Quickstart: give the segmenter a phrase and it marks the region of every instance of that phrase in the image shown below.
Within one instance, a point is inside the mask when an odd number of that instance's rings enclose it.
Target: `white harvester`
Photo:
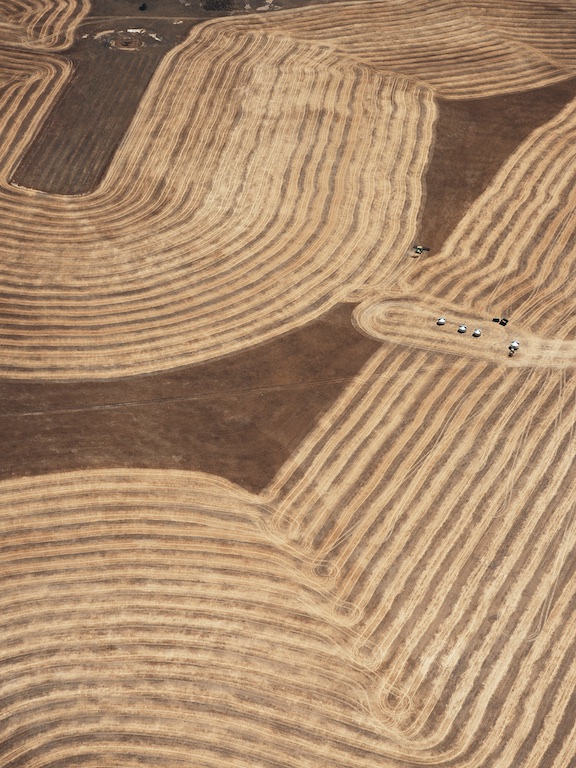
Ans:
[[[461,324],[458,328],[458,333],[464,334],[467,330],[467,326],[463,324]]]
[[[517,340],[513,340],[510,344],[508,348],[509,350],[509,356],[513,356],[515,352],[519,349],[520,344]]]
[[[481,329],[478,328],[473,331],[472,336],[477,338],[481,336],[482,332]]]
[[[443,317],[439,317],[436,323],[439,326],[444,326],[446,323],[446,319]]]

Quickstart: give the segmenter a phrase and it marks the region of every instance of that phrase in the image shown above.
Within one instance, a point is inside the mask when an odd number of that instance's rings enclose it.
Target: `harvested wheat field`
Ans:
[[[0,768],[414,768],[576,768],[576,310],[573,263],[576,244],[576,7],[571,2],[416,0],[205,0],[0,0]]]

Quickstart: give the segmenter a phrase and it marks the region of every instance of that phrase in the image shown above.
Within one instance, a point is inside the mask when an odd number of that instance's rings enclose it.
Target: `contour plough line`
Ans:
[[[221,480],[196,473],[143,470],[107,470],[7,481],[0,485],[0,510],[5,546],[2,571],[12,587],[2,592],[4,711],[9,716],[4,732],[4,759],[31,764],[37,752],[63,760],[74,749],[111,761],[124,748],[134,761],[155,755],[165,765],[205,751],[209,765],[249,765],[274,753],[276,764],[292,765],[297,744],[302,764],[346,765],[352,754],[359,765],[470,764],[469,744],[483,742],[472,754],[476,765],[487,759],[497,766],[511,766],[527,734],[540,726],[522,708],[541,695],[538,681],[544,679],[555,707],[538,735],[540,745],[553,739],[566,708],[567,679],[573,674],[568,649],[573,642],[572,591],[563,571],[573,517],[554,505],[558,490],[566,480],[566,466],[557,469],[528,520],[519,527],[515,515],[475,521],[475,504],[451,516],[454,534],[442,544],[432,530],[441,528],[441,514],[422,524],[430,509],[417,509],[423,531],[411,537],[430,537],[417,559],[406,557],[400,528],[385,540],[391,560],[375,550],[360,578],[371,591],[385,584],[381,610],[389,614],[377,639],[378,610],[347,618],[331,610],[351,568],[343,560],[327,590],[299,553],[265,532],[270,513],[260,498]],[[446,614],[441,608],[451,584],[466,583]],[[401,570],[390,579],[395,557],[418,577],[419,585]],[[504,545],[506,558],[488,580],[492,558]],[[493,707],[503,686],[507,692],[494,717]],[[462,438],[459,413],[451,444]],[[574,448],[574,408],[567,433]],[[219,754],[225,726],[227,755]],[[356,548],[357,555],[367,543],[361,535]],[[423,582],[439,597],[429,600]],[[514,726],[514,736],[503,741],[506,729]],[[564,403],[573,402],[572,384]],[[256,728],[258,739],[246,738]]]
[[[299,554],[277,548],[264,533],[261,523],[266,513],[259,498],[216,478],[185,472],[108,470],[4,482],[0,488],[0,510],[5,539],[11,549],[2,565],[16,589],[3,593],[3,668],[10,671],[3,709],[10,721],[4,731],[5,762],[17,755],[26,762],[39,750],[44,758],[63,759],[75,748],[78,756],[96,749],[102,759],[111,759],[124,745],[133,761],[155,755],[166,765],[206,752],[215,766],[226,729],[226,760],[240,766],[271,756],[288,766],[297,746],[304,761],[344,766],[353,754],[361,765],[371,766],[375,753],[396,763],[394,746],[375,717],[362,704],[374,686],[371,674],[341,656],[349,637],[346,628],[326,621],[317,583],[306,577]],[[51,685],[51,669],[61,668],[61,684]],[[246,743],[247,729],[258,729],[259,740]],[[29,625],[41,621],[42,635],[28,633]],[[38,723],[44,723],[43,734],[26,738]],[[40,651],[48,662],[29,663]],[[170,662],[165,659],[166,646],[172,647]]]
[[[31,140],[50,104],[48,99],[31,125],[18,113],[9,132],[0,190],[1,219],[12,223],[0,250],[0,284],[7,316],[5,338],[0,341],[0,375],[25,378],[101,378],[151,372],[204,361],[260,343],[310,321],[341,300],[393,282],[416,234],[424,176],[433,140],[435,93],[454,98],[475,97],[540,86],[565,78],[567,73],[499,36],[443,3],[425,11],[420,0],[410,4],[365,2],[318,7],[280,15],[219,19],[194,28],[186,41],[165,56],[99,189],[76,198],[41,194],[9,184],[25,139]],[[25,104],[33,87],[26,81],[19,98]],[[380,42],[387,29],[390,37],[384,50]],[[414,25],[424,24],[429,32],[421,34]]]
[[[462,4],[467,12],[479,19],[485,25],[509,39],[531,46],[559,66],[573,70],[576,66],[576,54],[573,43],[576,32],[576,7],[571,0],[554,0],[553,4],[515,0],[503,4],[496,0],[467,0]]]
[[[0,4],[0,46],[9,47],[56,51],[68,49],[73,42],[76,30],[90,10],[90,0],[3,0]]]
[[[240,22],[247,28],[260,26],[328,46],[379,71],[392,71],[428,85],[444,98],[475,98],[533,88],[570,77],[573,72],[567,64],[553,60],[535,44],[525,43],[521,35],[513,36],[500,32],[496,25],[484,23],[484,17],[450,0],[440,0],[432,5],[424,0],[413,0],[407,3],[402,0],[367,0],[353,3],[345,2],[299,10],[287,11],[280,15],[249,17]]]
[[[0,73],[2,172],[0,179],[0,375],[17,379],[106,378],[166,369],[229,354],[300,326],[347,296],[362,298],[354,322],[382,344],[260,495],[250,493],[220,478],[193,472],[109,469],[15,479],[0,483],[0,578],[2,765],[167,766],[399,768],[444,764],[458,768],[569,768],[576,743],[574,570],[576,417],[572,276],[575,103],[527,137],[458,226],[440,253],[412,262],[425,173],[434,138],[436,98],[472,98],[533,88],[566,78],[572,60],[553,39],[558,17],[533,3],[515,0],[503,10],[490,0],[462,3],[394,0],[340,3],[277,14],[217,20],[200,26],[163,60],[100,188],[81,198],[47,195],[10,184],[11,175],[69,75],[68,65],[50,53],[70,41],[88,3],[21,1],[0,5],[11,27],[0,25],[16,50],[2,50]],[[456,334],[456,322],[484,323],[504,307],[512,319],[506,328],[494,324],[478,338]],[[509,330],[523,340],[518,356],[508,359],[504,347]],[[436,326],[436,312],[448,315],[447,326]]]
[[[542,670],[542,653],[550,653],[568,615],[573,569],[563,570],[568,558],[565,537],[573,521],[575,425],[574,376],[562,371],[512,369],[504,375],[498,366],[463,359],[438,371],[438,353],[388,346],[369,364],[278,475],[266,496],[275,509],[272,529],[285,536],[330,573],[329,587],[335,606],[349,606],[350,628],[354,630],[356,662],[379,671],[384,688],[391,683],[410,705],[402,706],[395,717],[383,707],[384,720],[411,748],[463,744],[473,737],[469,724],[491,723],[492,697],[515,681],[499,706],[497,730],[511,724],[526,698],[533,695],[532,685]],[[555,704],[547,711],[558,713],[557,727],[565,713],[563,676],[552,663],[547,667]],[[521,733],[532,732],[545,742],[552,732],[538,733],[537,720],[522,723]],[[515,765],[514,758],[492,755],[491,765]],[[565,635],[564,658],[573,660],[573,642]],[[465,700],[467,709],[453,721],[450,716]],[[474,765],[487,758],[483,748],[474,753]],[[480,404],[473,395],[481,387],[484,394]],[[449,759],[451,752],[439,751],[436,758]],[[529,644],[530,654],[519,666]],[[494,751],[494,740],[485,749]]]
[[[534,359],[550,345],[558,344],[558,364],[572,365],[575,328],[572,285],[573,263],[567,256],[574,247],[576,239],[573,221],[574,199],[574,146],[572,137],[576,121],[576,102],[572,101],[553,119],[533,132],[503,166],[490,185],[461,220],[439,254],[405,273],[394,290],[395,294],[410,294],[438,307],[449,304],[452,310],[458,305],[463,317],[468,312],[486,317],[506,311],[533,339]]]
[[[7,337],[0,346],[0,372],[11,377],[97,378],[149,372],[210,359],[259,343],[310,321],[344,298],[350,285],[362,285],[372,277],[381,283],[394,266],[381,253],[404,253],[413,238],[436,111],[431,90],[401,78],[375,73],[321,48],[261,33],[232,33],[213,25],[197,28],[187,42],[166,56],[99,190],[81,198],[61,198],[9,186],[9,169],[0,194],[0,210],[15,224],[3,242],[0,281],[5,299]]]

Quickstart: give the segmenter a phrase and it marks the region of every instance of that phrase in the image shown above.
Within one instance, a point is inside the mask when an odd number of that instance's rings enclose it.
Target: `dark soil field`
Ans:
[[[146,35],[123,32],[109,33],[94,37],[114,27],[124,30],[140,27],[144,19],[122,17],[121,24],[113,24],[108,20],[88,19],[82,27],[89,35],[84,39],[80,38],[66,55],[74,63],[73,75],[13,174],[12,181],[21,186],[61,195],[86,194],[94,189],[103,176],[117,147],[130,123],[156,67],[168,50],[184,38],[193,23],[188,21],[177,26],[163,19],[154,19],[151,29],[161,40],[156,40]],[[132,49],[131,44],[142,45]]]
[[[0,478],[59,471],[104,467],[156,467],[205,471],[220,475],[256,493],[263,489],[327,407],[376,349],[376,343],[357,334],[349,323],[350,313],[344,305],[306,328],[249,352],[171,373],[104,383],[77,384],[0,382],[0,398],[3,404],[0,450],[5,457],[0,470]],[[187,28],[161,22],[160,29],[173,33],[161,43],[154,42],[134,52],[108,48],[93,39],[82,40],[71,53],[78,70],[15,174],[16,183],[61,194],[88,193],[102,176],[156,66],[167,50],[178,42]],[[576,93],[576,78],[543,89],[466,101],[440,99],[434,149],[428,171],[419,238],[436,252],[470,205],[486,187],[502,163],[533,129],[555,116]],[[93,97],[108,90],[108,97]]]
[[[168,373],[103,382],[70,383],[0,382],[0,428],[1,478],[70,470],[109,467],[140,467],[197,470],[222,476],[256,493],[263,489],[316,422],[377,348],[379,343],[358,333],[350,323],[351,306],[342,304],[311,325],[248,352]]]
[[[533,130],[549,120],[576,97],[576,79],[572,78],[542,89],[466,101],[439,100],[439,113],[435,146],[426,178],[426,198],[422,213],[420,239],[437,251],[471,204],[488,185],[501,165],[527,136]]]

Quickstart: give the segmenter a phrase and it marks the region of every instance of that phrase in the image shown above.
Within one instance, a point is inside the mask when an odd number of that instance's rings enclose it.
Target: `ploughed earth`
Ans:
[[[0,449],[3,456],[1,478],[84,468],[135,467],[194,469],[223,476],[255,492],[263,488],[313,425],[380,344],[356,331],[350,322],[352,305],[341,304],[317,321],[251,351],[175,371],[102,382],[58,383],[0,381],[0,400],[4,406],[0,421]]]

